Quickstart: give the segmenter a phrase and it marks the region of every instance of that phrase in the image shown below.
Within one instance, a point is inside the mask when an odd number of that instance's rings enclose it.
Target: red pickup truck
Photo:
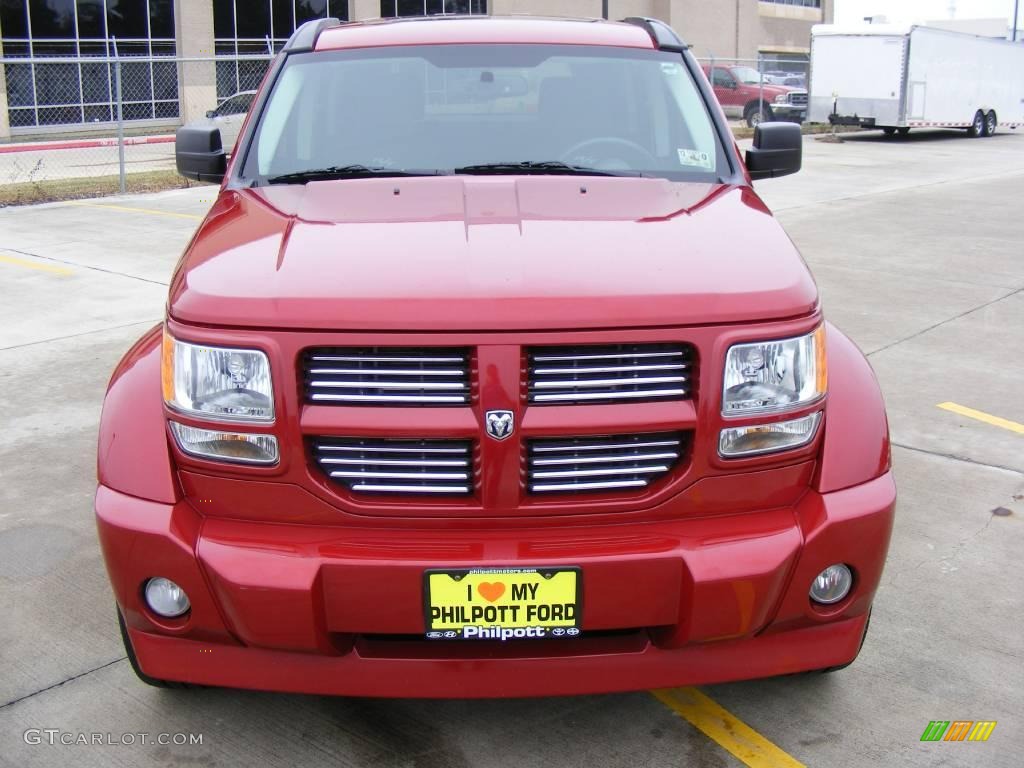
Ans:
[[[769,83],[756,69],[745,66],[714,64],[705,64],[703,68],[705,75],[711,80],[715,95],[727,116],[733,119],[744,119],[749,127],[754,127],[764,121],[774,120],[801,123],[805,120],[808,106],[808,94],[807,89]]]
[[[189,178],[221,182],[217,198],[173,273],[165,322],[144,335],[119,363],[106,394],[99,434],[96,518],[127,654],[140,678],[153,685],[195,684],[356,696],[491,697],[575,694],[714,682],[842,667],[858,656],[886,556],[895,505],[885,410],[872,370],[854,344],[824,319],[816,287],[798,252],[751,186],[752,179],[791,174],[802,164],[799,128],[785,123],[761,125],[742,159],[700,66],[670,27],[645,18],[620,23],[490,18],[312,23],[301,27],[273,63],[228,163],[215,125],[186,126],[177,133],[177,167]]]

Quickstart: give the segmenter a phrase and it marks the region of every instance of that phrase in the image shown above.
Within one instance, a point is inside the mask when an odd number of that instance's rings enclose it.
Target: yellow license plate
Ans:
[[[580,635],[580,573],[577,567],[553,567],[549,568],[531,568],[432,570],[426,572],[424,582],[427,637],[431,639],[494,639],[501,640],[573,636]]]

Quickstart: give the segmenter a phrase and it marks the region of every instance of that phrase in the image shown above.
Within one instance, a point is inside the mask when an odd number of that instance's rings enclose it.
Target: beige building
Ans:
[[[255,88],[266,68],[270,49],[278,50],[301,22],[328,16],[351,20],[410,15],[469,14],[600,17],[606,10],[610,19],[644,15],[665,20],[690,44],[698,57],[754,59],[763,54],[798,61],[808,55],[811,25],[832,20],[834,0],[450,0],[45,0],[2,0],[0,12],[0,140],[65,132],[103,132],[115,124],[119,100],[125,120],[140,129],[170,127],[200,116],[235,93]],[[114,68],[89,57],[112,57],[115,50],[125,58],[122,99],[116,98]],[[764,69],[795,69],[799,64],[768,61]],[[172,57],[212,57],[207,61],[174,62]]]

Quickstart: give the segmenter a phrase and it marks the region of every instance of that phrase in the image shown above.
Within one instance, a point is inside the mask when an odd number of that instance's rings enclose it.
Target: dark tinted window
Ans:
[[[32,31],[33,38],[75,38],[75,9],[74,0],[31,0],[30,4]]]

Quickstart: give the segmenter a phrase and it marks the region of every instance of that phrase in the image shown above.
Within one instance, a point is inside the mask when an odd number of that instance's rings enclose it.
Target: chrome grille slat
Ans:
[[[538,375],[593,374],[616,373],[621,372],[685,370],[689,367],[687,364],[680,363],[676,364],[652,365],[618,366],[579,367],[567,368],[535,368],[534,373]]]
[[[312,402],[339,402],[359,404],[371,404],[375,403],[394,404],[456,404],[468,402],[465,397],[453,395],[425,395],[421,396],[380,394],[376,395],[354,394],[318,394],[311,396]]]
[[[541,483],[532,485],[530,490],[536,493],[551,492],[577,492],[607,490],[645,488],[649,482],[642,480],[620,480],[618,481],[607,481],[584,483]]]
[[[617,450],[629,448],[676,447],[680,445],[680,440],[663,440],[665,441],[627,442],[614,443],[607,441],[599,444],[591,445],[553,444],[535,445],[532,449],[534,453],[544,453],[568,451],[594,451]]]
[[[631,455],[627,454],[618,454],[606,456],[592,456],[560,458],[531,459],[531,466],[556,466],[566,464],[590,464],[613,463],[633,461],[645,461],[674,460],[678,458],[679,454],[675,452],[666,452],[662,453],[647,453]]]
[[[536,471],[531,474],[536,479],[561,479],[581,477],[594,477],[624,475],[647,475],[663,473],[668,471],[669,467],[665,465],[652,466],[626,467],[578,470],[552,471]]]
[[[459,382],[440,382],[402,382],[380,381],[334,381],[312,380],[309,386],[318,388],[323,387],[345,389],[421,390],[427,391],[458,390],[466,390],[468,386]]]
[[[526,349],[528,402],[538,405],[564,405],[687,399],[690,395],[690,382],[696,381],[694,351],[690,345],[673,343],[651,343],[645,344],[587,345],[572,347],[535,347]]]
[[[428,369],[418,370],[388,369],[387,374],[393,376],[465,376],[465,371],[461,369]],[[337,369],[331,368],[312,368],[307,372],[313,375],[342,375],[363,376],[369,373],[364,369],[342,368]]]
[[[306,401],[330,405],[381,405],[398,407],[467,405],[470,401],[470,350],[466,348],[432,348],[345,347],[307,350],[303,360],[303,379]]]
[[[664,477],[678,464],[685,452],[688,435],[681,433],[648,433],[631,435],[542,438],[528,439],[526,446],[527,486],[530,493],[576,493],[597,491],[641,489]]]
[[[409,459],[381,459],[376,457],[369,459],[350,459],[329,457],[318,459],[322,465],[355,466],[363,466],[372,464],[379,466],[395,466],[452,467],[469,467],[468,459],[462,460],[454,459],[450,460],[426,459],[421,460]]]
[[[356,493],[395,494],[468,495],[473,491],[473,446],[469,440],[431,440],[331,437],[317,437],[311,439],[313,459],[328,478]]]
[[[596,387],[612,387],[625,383],[622,379],[570,379],[566,380],[551,380],[539,381],[534,384],[535,388],[573,388]],[[624,381],[632,385],[661,384],[682,383],[686,381],[686,376],[661,376],[659,377],[635,377]]]
[[[538,403],[549,402],[593,401],[604,400],[658,398],[676,397],[681,400],[687,391],[683,388],[634,391],[602,391],[586,393],[572,392],[553,394],[534,394],[531,399]]]

